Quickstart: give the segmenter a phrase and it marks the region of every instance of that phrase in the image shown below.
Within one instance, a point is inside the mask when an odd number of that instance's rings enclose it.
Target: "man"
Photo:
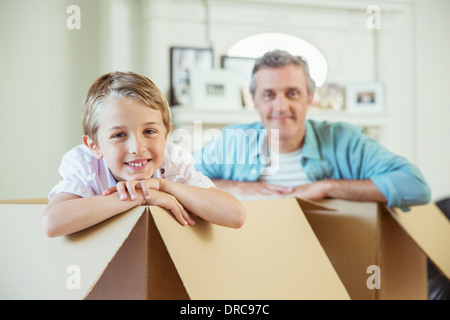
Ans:
[[[392,153],[364,134],[362,129],[343,123],[320,122],[306,119],[306,115],[311,105],[315,88],[315,84],[310,75],[308,65],[304,59],[276,49],[267,53],[255,62],[250,89],[256,109],[260,116],[260,122],[230,126],[224,129],[221,136],[208,144],[200,151],[194,154],[197,169],[211,178],[217,187],[234,194],[289,195],[315,200],[326,198],[379,202],[407,210],[408,206],[430,202],[430,189],[421,172],[404,158]]]

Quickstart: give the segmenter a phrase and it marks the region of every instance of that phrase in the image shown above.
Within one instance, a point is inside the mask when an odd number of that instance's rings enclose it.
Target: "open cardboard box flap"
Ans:
[[[443,275],[450,279],[450,222],[434,202],[429,204],[411,207],[411,211],[405,212],[399,209],[387,209],[402,228],[407,232]]]
[[[409,211],[404,211],[398,208],[390,208],[385,205],[380,205],[382,209],[387,211],[427,256],[440,271],[450,280],[450,222],[433,201],[429,203],[424,205],[411,206]],[[336,200],[322,200],[318,202],[297,198],[298,201],[304,212],[309,212],[313,213],[321,210],[338,211],[331,206],[338,201],[340,206],[343,201]],[[350,204],[355,202],[348,201],[344,201]]]
[[[119,215],[92,227],[72,235],[49,239],[44,233],[41,227],[41,214],[46,205],[14,204],[1,204],[0,209],[0,251],[2,257],[0,261],[0,299],[83,299],[95,285],[111,261],[119,250],[143,213],[143,208],[136,208],[124,214]]]
[[[427,274],[426,255],[444,275],[448,278],[450,264],[450,253],[449,246],[450,228],[448,220],[434,203],[421,206],[412,206],[407,213],[399,209],[391,209],[384,205],[370,202],[347,201],[335,199],[327,199],[319,201],[323,206],[338,209],[334,212],[317,209],[304,211],[308,220],[347,289],[352,299],[427,299]],[[368,290],[366,283],[370,275],[368,267],[379,267],[381,272],[381,288],[376,290]]]
[[[171,215],[156,207],[151,207],[150,210],[173,261],[183,281],[185,287],[191,299],[349,299],[348,294],[306,219],[295,199],[278,199],[243,202],[248,214],[246,222],[242,228],[237,230],[221,227],[197,218],[195,227],[187,228],[175,223]]]

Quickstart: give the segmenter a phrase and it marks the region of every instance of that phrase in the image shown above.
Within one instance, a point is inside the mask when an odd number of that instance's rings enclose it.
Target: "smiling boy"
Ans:
[[[132,73],[115,72],[104,75],[95,81],[89,90],[83,106],[82,118],[84,134],[82,138],[83,144],[72,149],[64,156],[59,171],[63,179],[49,193],[49,203],[43,214],[43,227],[49,237],[69,234],[86,228],[139,205],[157,205],[169,210],[182,225],[195,225],[194,220],[189,216],[189,212],[213,223],[229,227],[239,228],[245,220],[245,211],[242,205],[235,197],[215,187],[211,180],[194,169],[192,155],[177,146],[167,142],[167,138],[172,126],[170,112],[167,102],[157,87],[148,78]]]

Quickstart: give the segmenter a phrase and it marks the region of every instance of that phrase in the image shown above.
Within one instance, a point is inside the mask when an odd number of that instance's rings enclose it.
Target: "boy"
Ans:
[[[50,191],[48,204],[43,214],[43,226],[47,236],[52,237],[69,234],[89,227],[120,213],[139,205],[156,205],[169,210],[182,225],[195,225],[194,220],[190,217],[189,212],[215,224],[236,228],[241,227],[245,219],[245,211],[242,205],[235,197],[215,187],[211,180],[194,169],[192,156],[180,148],[166,141],[172,126],[169,106],[158,88],[147,78],[134,73],[113,72],[103,75],[93,83],[83,104],[82,119],[84,132],[82,145],[75,147],[64,156],[60,168],[60,173],[63,180]]]

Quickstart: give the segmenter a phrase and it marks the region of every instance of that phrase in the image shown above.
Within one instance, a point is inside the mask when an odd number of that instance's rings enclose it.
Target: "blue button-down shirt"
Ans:
[[[306,120],[305,125],[306,132],[302,152],[301,163],[310,180],[315,181],[326,179],[335,179],[356,180],[371,179],[376,186],[387,199],[389,207],[399,207],[405,210],[412,205],[428,203],[430,199],[430,188],[418,168],[404,158],[394,154],[371,138],[364,134],[362,129],[346,123]],[[239,124],[226,127],[222,131],[222,135],[208,144],[201,150],[194,154],[196,169],[213,179],[225,179],[239,181],[256,181],[270,163],[270,153],[266,143],[267,132],[260,121],[250,124]]]

